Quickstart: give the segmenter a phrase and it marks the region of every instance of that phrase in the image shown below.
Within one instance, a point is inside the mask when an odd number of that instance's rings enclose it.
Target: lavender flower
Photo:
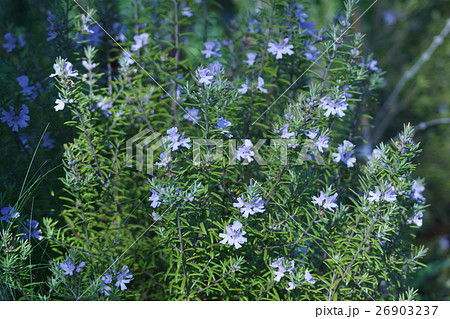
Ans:
[[[419,212],[412,217],[407,220],[408,225],[409,224],[414,223],[416,226],[421,227],[423,223],[422,219],[423,217],[423,213],[421,212]]]
[[[149,201],[152,201],[151,206],[151,207],[155,208],[160,206],[161,204],[160,198],[158,192],[154,190],[151,190],[152,194],[149,198]]]
[[[128,284],[133,277],[133,276],[129,271],[128,266],[123,266],[122,268],[122,272],[118,275],[116,277],[117,281],[115,285],[115,286],[120,287],[121,291],[126,290],[127,288],[125,284]]]
[[[222,65],[221,63],[217,61],[213,61],[209,66],[209,70],[210,70],[212,75],[216,75],[219,72],[223,72],[222,69]]]
[[[263,88],[264,83],[264,79],[260,77],[258,77],[258,81],[257,90],[258,88],[261,92],[266,93],[268,92],[267,89]]]
[[[313,130],[310,129],[307,134],[306,132],[305,134],[306,136],[311,139],[316,139],[314,138],[318,135],[319,131],[319,128],[317,128],[317,129],[313,131]]]
[[[22,76],[17,77],[17,81],[18,83],[21,87],[22,88],[21,93],[22,93],[27,96],[29,96],[34,100],[37,96],[36,87],[32,86],[29,86],[29,80],[28,76],[24,75]]]
[[[376,66],[378,62],[375,60],[371,60],[367,65],[367,69],[373,72],[377,72],[381,70]]]
[[[247,162],[252,162],[253,160],[252,155],[253,157],[254,153],[251,149],[253,146],[252,142],[249,140],[245,139],[244,142],[244,146],[240,146],[236,152],[236,158],[239,160],[243,159],[249,161]]]
[[[305,276],[304,274],[305,280],[305,282],[312,284],[315,284],[315,281],[309,271],[306,268],[305,272]]]
[[[238,208],[239,208],[241,213],[242,213],[244,218],[248,218],[250,216],[248,215],[253,215],[257,213],[261,213],[265,211],[264,204],[266,203],[261,199],[263,198],[259,197],[253,199],[248,203],[244,201],[243,196],[242,196],[238,198],[236,203],[233,203],[233,207]]]
[[[11,52],[16,46],[16,40],[13,34],[11,33],[6,33],[4,36],[6,43],[3,44],[3,48],[5,48],[7,52]]]
[[[328,145],[329,137],[324,136],[320,136],[316,142],[314,143],[317,147],[320,153],[323,153],[323,148],[328,148]]]
[[[325,209],[327,209],[331,211],[334,211],[338,206],[335,202],[337,198],[338,194],[336,192],[334,195],[330,196],[326,196],[323,191],[321,191],[319,197],[315,196],[311,197],[313,198],[312,203],[321,206]]]
[[[217,119],[217,125],[213,128],[217,129],[222,130],[221,133],[227,135],[230,139],[232,136],[232,135],[230,131],[225,129],[227,128],[232,124],[231,122],[222,117],[222,118]]]
[[[98,291],[106,296],[110,296],[109,291],[111,291],[113,289],[109,286],[108,285],[112,283],[113,276],[112,275],[110,271],[109,269],[109,272],[104,274],[101,279],[101,289]]]
[[[266,50],[276,56],[276,59],[282,59],[284,53],[285,54],[291,55],[295,52],[291,50],[295,47],[292,45],[288,44],[289,40],[290,39],[286,38],[280,43],[275,42],[272,40],[268,45],[268,49]]]
[[[143,47],[143,46],[148,44],[149,34],[147,33],[143,33],[139,35],[135,35],[133,38],[135,42],[135,44],[131,46],[131,51],[137,51]]]
[[[88,71],[94,70],[93,69],[99,64],[95,63],[89,63],[88,61],[84,60],[83,59],[82,64]]]
[[[212,83],[213,75],[212,75],[210,70],[206,68],[202,68],[202,69],[197,70],[197,75],[199,78],[198,83],[208,85]]]
[[[420,202],[424,202],[426,200],[422,193],[425,189],[424,185],[419,182],[420,181],[414,180],[412,185],[411,188],[412,193],[411,193],[410,197],[420,203]]]
[[[353,148],[354,150],[355,145],[350,142],[351,141],[344,140],[343,144],[338,145],[338,152],[336,153],[331,153],[334,158],[334,162],[338,163],[339,162],[341,161],[349,167],[353,167],[356,162],[356,158],[352,157],[351,157],[354,153]]]
[[[287,268],[283,265],[284,259],[284,257],[282,257],[277,260],[269,265],[270,267],[275,268],[279,268],[276,270],[272,272],[277,276],[274,279],[274,281],[279,282],[286,272],[291,273],[292,273],[293,270],[295,266],[295,262],[294,261],[290,261],[289,266],[289,268]]]
[[[2,216],[1,216],[0,220],[4,221],[8,223],[11,223],[10,219],[20,217],[20,213],[14,209],[11,205],[6,206],[8,207],[3,207],[0,212]]]
[[[288,282],[288,287],[286,287],[286,290],[289,291],[294,289],[298,286],[293,282]]]
[[[252,53],[247,53],[246,56],[247,56],[247,60],[244,60],[244,63],[248,64],[250,66],[254,65],[257,54],[250,52]]]
[[[74,271],[80,273],[83,267],[86,265],[85,262],[80,262],[77,267],[73,264],[70,257],[68,257],[65,262],[60,264],[60,268],[64,271],[64,275],[74,276],[73,275],[73,273]]]
[[[59,98],[55,100],[56,105],[54,107],[55,111],[59,111],[64,109],[65,105],[65,101],[62,97],[59,91],[58,94]]]
[[[313,61],[317,60],[319,54],[319,50],[314,45],[307,43],[306,42],[305,47],[306,51],[303,54],[305,58],[309,61]]]
[[[66,63],[65,61],[62,68],[61,68],[59,63],[55,63],[53,66],[55,73],[50,75],[49,77],[61,76],[62,77],[75,77],[79,74],[78,73],[72,70],[73,66],[71,62],[66,61]]]
[[[191,8],[186,5],[186,2],[183,2],[181,5],[181,15],[188,17],[192,17],[193,15],[192,10],[191,12]]]
[[[318,106],[322,109],[326,111],[324,115],[328,117],[331,115],[337,115],[342,118],[345,114],[343,113],[347,108],[348,104],[346,101],[346,99],[344,95],[340,100],[337,101],[333,99],[331,99],[327,96],[326,96],[321,99],[321,104]]]
[[[396,194],[394,193],[394,189],[391,185],[385,193],[384,196],[384,200],[388,202],[394,202],[396,199]]]
[[[170,155],[170,150],[167,150],[163,152],[159,155],[160,162],[155,162],[154,165],[157,166],[161,166],[165,167],[166,166],[172,161],[172,157]]]
[[[220,43],[214,42],[206,42],[204,43],[205,49],[200,52],[203,54],[204,54],[205,58],[210,58],[211,56],[215,57],[219,57],[223,55],[220,52]]]
[[[29,220],[25,222],[25,224],[26,228],[23,228],[22,232],[24,235],[23,234],[23,239],[29,239],[32,237],[33,237],[39,240],[41,240],[44,238],[40,235],[42,234],[42,230],[38,229],[39,222],[38,222],[35,220]]]
[[[49,14],[47,17],[47,22],[51,25],[45,29],[48,31],[48,36],[46,40],[49,41],[50,41],[56,38],[57,36],[57,31],[61,29],[61,28],[56,26],[53,21],[57,17],[53,14],[49,13]]]
[[[379,202],[381,198],[382,193],[381,193],[380,189],[376,186],[375,187],[375,192],[369,191],[369,195],[368,200],[371,202]]]
[[[51,138],[50,137],[50,132],[47,132],[43,135],[42,140],[42,147],[44,147],[50,149],[54,148],[53,142],[54,144],[55,140]]]
[[[238,221],[234,221],[232,225],[230,226],[231,225],[226,226],[226,233],[221,233],[220,232],[219,237],[223,238],[220,242],[221,244],[225,244],[234,245],[236,249],[239,249],[246,241],[247,243],[247,239],[243,237],[246,233],[245,231],[241,231],[241,229],[243,225]]]
[[[28,125],[27,121],[30,121],[30,117],[26,114],[30,113],[28,108],[24,103],[18,116],[16,114],[13,107],[11,105],[9,108],[9,112],[2,110],[2,116],[0,119],[2,122],[7,123],[8,126],[12,128],[12,131],[18,132],[18,129],[21,128],[27,127]]]
[[[241,88],[237,89],[238,92],[242,94],[245,94],[248,90],[249,88],[248,83],[243,83],[241,86]]]
[[[288,131],[289,127],[289,123],[287,123],[280,129],[281,135],[280,137],[285,139],[289,139],[296,136],[295,132],[293,132],[289,133]]]
[[[186,108],[186,114],[183,115],[183,118],[190,121],[194,124],[198,124],[198,120],[202,118],[201,117],[199,114],[199,109],[194,109]]]
[[[176,132],[178,132],[178,128],[174,127],[166,131],[170,140],[170,142],[169,147],[174,151],[178,150],[179,147],[184,147],[188,149],[192,146],[188,144],[191,141],[190,138],[185,138],[184,135],[184,131],[181,135]]]

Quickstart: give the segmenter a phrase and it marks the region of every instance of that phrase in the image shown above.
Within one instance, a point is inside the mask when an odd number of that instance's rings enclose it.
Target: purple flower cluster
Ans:
[[[256,196],[249,202],[245,202],[243,196],[242,196],[238,198],[236,203],[233,203],[233,207],[238,208],[239,208],[241,213],[242,213],[244,218],[248,218],[250,216],[248,215],[253,215],[257,213],[261,213],[265,211],[264,205],[265,203],[262,198],[263,197],[256,197]]]
[[[338,152],[336,153],[331,153],[334,158],[334,162],[338,163],[339,162],[341,161],[349,167],[353,167],[356,162],[356,158],[351,156],[354,154],[354,149],[355,145],[350,142],[351,141],[344,140],[343,144],[338,145]]]
[[[20,112],[17,116],[16,114],[13,107],[11,105],[9,108],[9,112],[2,110],[2,116],[0,119],[3,123],[5,123],[10,127],[11,127],[13,132],[18,132],[19,128],[24,128],[28,126],[27,120],[28,122],[30,119],[29,114],[28,116],[29,111],[28,107],[24,104],[23,104]]]
[[[329,98],[327,95],[320,100],[321,102],[319,106],[319,108],[325,110],[325,116],[328,117],[331,115],[336,115],[340,117],[342,117],[345,115],[343,111],[347,110],[348,102],[347,104],[345,96],[337,100]]]
[[[292,55],[295,52],[291,50],[295,47],[293,45],[289,44],[289,38],[285,38],[282,43],[278,43],[272,40],[268,45],[268,47],[267,51],[273,54],[276,58],[277,59],[282,59],[284,54]]]
[[[331,196],[326,196],[323,191],[321,191],[319,197],[315,196],[311,197],[313,198],[312,203],[320,206],[331,211],[333,211],[339,206],[335,203],[338,195],[337,193]]]
[[[225,229],[226,233],[221,233],[220,232],[219,237],[223,238],[220,242],[221,244],[225,244],[234,245],[236,249],[238,249],[248,240],[244,237],[243,237],[246,233],[245,231],[241,231],[241,229],[243,225],[238,221],[234,221],[232,225],[227,225]]]
[[[86,265],[85,262],[80,262],[76,267],[73,263],[70,257],[68,257],[65,262],[60,264],[60,268],[65,272],[62,274],[66,275],[73,276],[74,272],[80,273],[83,267]]]
[[[130,279],[134,278],[133,277],[128,268],[128,266],[123,266],[120,273],[115,276],[116,280],[115,286],[120,287],[121,291],[125,290],[127,289],[126,284],[130,283]],[[106,296],[110,296],[109,292],[113,289],[109,286],[112,282],[114,277],[109,268],[108,272],[103,275],[101,279],[101,289],[98,291]]]

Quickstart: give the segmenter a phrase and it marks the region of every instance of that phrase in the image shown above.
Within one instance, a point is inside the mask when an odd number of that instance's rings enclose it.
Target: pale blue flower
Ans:
[[[194,124],[198,124],[198,120],[202,118],[201,117],[199,114],[199,109],[197,109],[193,108],[193,109],[186,107],[185,110],[186,110],[186,114],[183,115],[183,118],[190,121]]]
[[[380,69],[376,66],[378,62],[375,60],[371,60],[367,65],[368,70],[375,72],[380,71]]]
[[[416,226],[421,227],[423,223],[422,219],[423,217],[423,213],[421,212],[416,213],[413,217],[408,219],[407,223],[409,224],[414,223]]]
[[[243,196],[242,196],[238,198],[236,203],[233,203],[233,207],[238,208],[239,208],[241,213],[242,213],[244,218],[248,218],[250,216],[248,215],[253,215],[257,213],[261,213],[265,211],[264,205],[265,203],[261,197],[257,197],[253,198],[250,202],[245,202]]]
[[[348,104],[346,100],[345,96],[343,96],[338,100],[331,99],[327,96],[326,96],[321,99],[321,103],[318,107],[324,110],[325,110],[325,116],[328,117],[331,115],[336,115],[340,117],[342,117],[345,115],[343,111],[347,109]]]
[[[338,163],[339,162],[341,161],[349,167],[353,167],[356,162],[356,158],[352,157],[354,153],[353,148],[354,150],[355,145],[350,142],[351,141],[344,140],[343,144],[338,145],[338,152],[336,153],[331,153],[334,158],[334,162]]]
[[[202,68],[202,69],[197,70],[197,75],[199,78],[198,83],[208,85],[212,83],[213,77],[210,70],[206,68]]]
[[[247,162],[252,162],[253,160],[254,152],[250,149],[252,149],[253,145],[251,141],[247,139],[245,139],[244,142],[244,146],[240,146],[236,152],[236,158],[239,160],[243,159],[249,161]]]
[[[318,135],[319,131],[319,128],[317,128],[317,129],[313,131],[313,130],[310,129],[307,134],[306,132],[305,134],[306,136],[311,139],[316,139],[314,138]]]
[[[257,90],[258,88],[261,92],[266,93],[268,92],[267,89],[263,88],[264,83],[264,79],[260,77],[258,77],[258,81]]]
[[[305,282],[312,284],[315,284],[315,281],[312,276],[310,272],[306,269],[305,272],[305,276],[304,274],[305,280]]]
[[[72,70],[73,66],[71,62],[65,61],[67,62],[64,62],[62,69],[58,63],[55,63],[53,66],[55,73],[51,74],[49,77],[61,76],[62,77],[66,76],[67,77],[75,77],[79,74],[78,73]]]
[[[320,136],[316,142],[314,143],[317,147],[320,153],[322,153],[324,148],[328,148],[328,145],[329,137],[324,136]]]
[[[236,249],[238,249],[248,240],[244,237],[243,237],[246,233],[245,231],[241,231],[241,229],[243,225],[238,221],[234,221],[232,225],[227,225],[225,231],[226,229],[226,233],[221,233],[220,232],[219,237],[224,238],[219,242],[222,244],[234,245]]]
[[[247,58],[247,60],[244,60],[244,63],[248,64],[250,66],[254,65],[257,54],[251,52],[246,54]]]
[[[409,196],[418,202],[422,202],[426,200],[422,193],[425,189],[424,185],[417,180],[415,180],[414,179],[413,184],[411,187],[412,194]]]
[[[307,43],[305,45],[305,51],[303,54],[305,58],[309,61],[313,61],[317,60],[318,57],[320,52],[319,51],[314,45]]]
[[[149,198],[149,201],[152,201],[151,206],[151,207],[155,208],[161,205],[160,198],[158,192],[154,190],[151,190],[152,194]]]
[[[128,266],[123,266],[122,268],[122,272],[118,275],[116,277],[117,281],[115,285],[115,286],[120,287],[120,288],[122,291],[127,289],[126,285],[124,284],[128,284],[133,277],[133,276],[129,271]]]
[[[245,94],[248,90],[249,88],[248,83],[243,83],[241,86],[241,88],[237,89],[237,93],[238,92],[242,94]]]
[[[268,47],[267,51],[275,55],[276,59],[282,59],[284,53],[285,54],[291,55],[295,52],[291,50],[295,47],[293,45],[289,44],[289,39],[285,38],[282,43],[278,43],[272,40],[268,45]]]
[[[192,17],[193,15],[192,10],[191,12],[191,8],[186,5],[186,2],[182,2],[181,7],[181,15],[188,17]]]
[[[65,275],[73,276],[74,272],[73,274],[74,271],[80,273],[82,269],[85,265],[85,262],[80,262],[77,267],[73,264],[70,257],[68,257],[65,262],[60,264],[60,268],[64,271],[64,275]]]
[[[375,187],[375,192],[369,191],[369,195],[368,200],[371,202],[379,202],[382,194],[380,190],[376,185]]]
[[[212,75],[216,75],[218,72],[222,72],[223,73],[222,65],[221,63],[217,61],[213,61],[209,66],[209,70],[210,70]]]
[[[385,193],[384,196],[384,200],[388,202],[394,202],[396,199],[396,195],[392,186],[391,185]]]
[[[312,203],[320,206],[331,211],[334,211],[338,206],[335,202],[337,198],[338,194],[336,192],[334,195],[330,196],[326,196],[323,191],[321,191],[319,196],[313,196],[312,199]]]
[[[104,274],[101,279],[101,289],[98,291],[106,296],[110,296],[109,291],[111,291],[113,289],[109,286],[108,285],[112,283],[113,276],[112,275],[110,271],[109,269],[109,272]]]
[[[280,130],[281,135],[280,137],[284,139],[289,139],[295,137],[296,133],[294,132],[288,132],[289,128],[289,123],[287,123],[283,125],[283,126]]]
[[[131,46],[131,51],[137,51],[143,47],[143,46],[148,44],[149,34],[147,33],[143,33],[139,35],[135,35],[133,38],[135,42],[136,43]]]
[[[277,260],[269,265],[270,267],[275,268],[279,268],[276,270],[272,272],[277,276],[274,279],[274,281],[279,282],[286,272],[291,273],[294,269],[295,265],[295,261],[290,261],[288,265],[290,266],[288,267],[284,262],[284,257],[282,257]]]
[[[230,131],[225,129],[227,128],[232,124],[231,121],[229,121],[222,117],[222,118],[217,119],[217,125],[213,128],[217,129],[222,130],[221,133],[227,135],[230,139],[232,136],[232,135]]]
[[[215,57],[219,57],[223,55],[220,52],[220,47],[221,47],[220,43],[214,42],[206,42],[204,43],[205,49],[200,52],[206,57],[204,58],[210,58],[211,56]]]

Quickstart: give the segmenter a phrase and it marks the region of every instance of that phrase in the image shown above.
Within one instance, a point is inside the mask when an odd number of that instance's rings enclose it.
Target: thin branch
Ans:
[[[445,38],[450,32],[450,19],[447,19],[447,22],[439,35],[434,37],[433,41],[429,47],[421,56],[417,62],[412,67],[412,68],[405,72],[400,80],[397,84],[392,92],[385,102],[375,118],[373,123],[374,123],[375,130],[372,135],[371,139],[372,145],[377,143],[380,139],[386,128],[396,114],[399,110],[400,104],[395,104],[400,93],[408,81],[414,77],[423,65],[427,62],[438,47],[443,43]]]

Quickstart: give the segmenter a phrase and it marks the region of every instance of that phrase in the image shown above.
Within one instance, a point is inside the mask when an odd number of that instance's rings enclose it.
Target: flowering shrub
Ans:
[[[106,1],[100,1],[98,13],[77,5],[66,6],[66,21],[59,21],[55,13],[49,13],[46,40],[66,44],[45,78],[36,79],[30,75],[17,77],[16,95],[8,98],[1,119],[7,155],[19,153],[12,142],[14,138],[23,152],[32,146],[30,140],[38,141],[33,158],[56,143],[44,128],[45,116],[65,120],[64,126],[51,124],[49,130],[64,146],[59,175],[43,184],[50,184],[52,216],[45,216],[46,206],[34,207],[36,188],[52,170],[42,174],[42,167],[27,183],[34,161],[25,172],[25,181],[17,198],[17,186],[12,183],[2,197],[2,247],[0,285],[2,299],[57,299],[80,300],[157,299],[210,300],[374,300],[413,299],[415,291],[407,285],[426,249],[411,244],[425,208],[422,181],[414,178],[412,161],[420,150],[413,140],[413,128],[407,125],[395,140],[380,145],[369,154],[362,153],[361,120],[376,102],[373,92],[382,83],[382,73],[372,58],[361,56],[363,35],[353,32],[352,23],[357,0],[346,0],[344,13],[326,30],[317,30],[300,1],[277,0],[268,2],[234,18],[228,38],[211,32],[211,25],[218,19],[203,1],[134,1],[127,24],[121,25],[105,19]],[[14,33],[5,34],[5,56],[17,49]],[[202,24],[191,23],[203,11]],[[56,136],[57,131],[70,135],[70,140]],[[147,146],[148,161],[144,161],[143,148]],[[46,87],[52,82],[58,90]],[[137,143],[135,157],[131,146]]]

